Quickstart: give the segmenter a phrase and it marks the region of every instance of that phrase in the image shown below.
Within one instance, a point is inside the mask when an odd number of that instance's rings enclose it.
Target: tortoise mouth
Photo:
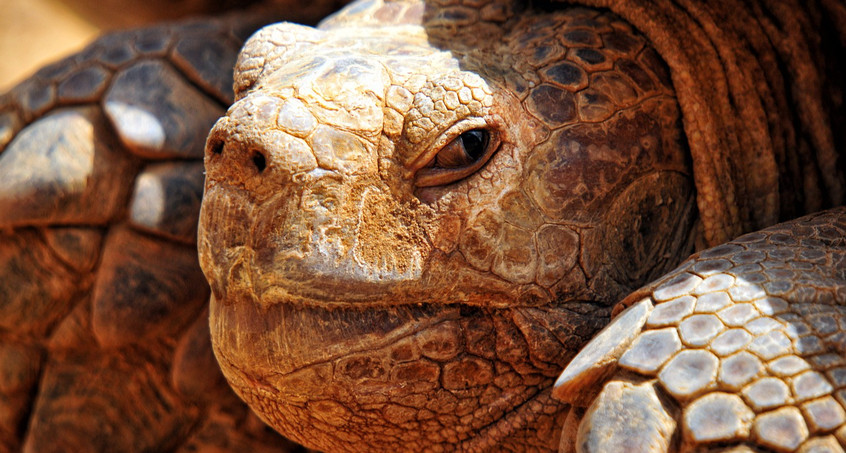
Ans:
[[[211,297],[211,332],[216,354],[223,361],[237,365],[238,371],[256,380],[282,379],[303,369],[335,361],[345,357],[402,343],[403,338],[408,338],[436,324],[460,319],[459,306],[423,304],[371,307],[331,307],[290,303],[280,303],[264,306],[252,303],[222,303]]]
[[[553,297],[549,291],[535,283],[517,285],[493,274],[483,272],[456,262],[459,258],[434,252],[415,279],[364,278],[353,272],[338,271],[324,272],[322,261],[311,256],[300,259],[276,259],[269,264],[258,257],[253,247],[239,246],[227,251],[225,260],[203,267],[216,299],[224,305],[253,305],[267,309],[277,305],[358,311],[373,309],[388,309],[399,306],[430,306],[463,305],[492,308],[538,307],[552,303]]]

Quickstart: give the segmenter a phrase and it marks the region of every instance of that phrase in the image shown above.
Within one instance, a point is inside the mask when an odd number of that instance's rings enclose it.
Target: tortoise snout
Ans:
[[[303,137],[315,127],[315,121],[304,110],[292,112],[291,101],[264,95],[256,95],[243,99],[232,106],[226,116],[220,119],[211,130],[206,146],[206,166],[207,178],[212,181],[225,182],[243,186],[251,191],[272,190],[291,181],[295,175],[312,171],[319,165],[310,145]],[[290,124],[294,127],[282,127]]]
[[[225,164],[238,166],[243,173],[257,174],[261,174],[267,169],[268,163],[267,159],[268,151],[258,146],[249,146],[249,144],[237,143],[229,142],[225,139],[218,136],[210,136],[206,146],[206,153],[207,159],[211,165],[215,165],[217,161],[226,159]],[[227,156],[223,156],[225,149]]]

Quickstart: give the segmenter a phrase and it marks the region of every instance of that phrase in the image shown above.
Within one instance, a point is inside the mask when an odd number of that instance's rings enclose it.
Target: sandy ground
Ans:
[[[56,0],[0,0],[0,93],[7,90],[42,66],[82,48],[99,33],[98,27],[81,18],[70,9]]]

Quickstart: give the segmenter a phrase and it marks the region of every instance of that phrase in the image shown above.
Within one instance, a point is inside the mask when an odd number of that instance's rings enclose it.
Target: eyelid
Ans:
[[[463,120],[455,124],[439,135],[436,139],[426,146],[426,151],[417,156],[416,158],[406,165],[406,177],[411,178],[419,170],[424,167],[447,145],[452,141],[456,139],[464,132],[475,129],[483,129],[489,127],[485,119],[476,117]],[[491,142],[489,145],[493,144],[493,138],[495,134],[491,133]]]
[[[488,130],[489,139],[483,155],[471,165],[463,167],[449,168],[422,168],[416,173],[414,183],[418,187],[427,187],[444,185],[456,182],[474,173],[487,163],[500,146],[501,141],[499,135],[494,131]]]

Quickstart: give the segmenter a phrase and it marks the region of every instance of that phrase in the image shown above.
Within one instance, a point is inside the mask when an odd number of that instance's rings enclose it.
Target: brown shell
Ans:
[[[204,19],[109,34],[92,43],[80,53],[46,67],[0,99],[0,331],[0,451],[221,451],[296,451],[294,446],[266,429],[232,393],[223,380],[209,345],[207,300],[210,291],[197,263],[196,225],[203,188],[202,156],[207,131],[232,100],[232,68],[243,39],[270,17],[240,14],[217,19]]]

